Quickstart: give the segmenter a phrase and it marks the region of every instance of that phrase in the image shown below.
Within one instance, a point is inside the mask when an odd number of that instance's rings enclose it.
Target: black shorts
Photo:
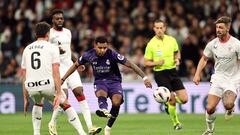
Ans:
[[[182,89],[185,89],[182,82],[179,77],[177,72],[175,68],[174,69],[159,71],[154,71],[154,78],[158,86],[158,87],[163,86],[168,88],[169,90],[174,92]]]

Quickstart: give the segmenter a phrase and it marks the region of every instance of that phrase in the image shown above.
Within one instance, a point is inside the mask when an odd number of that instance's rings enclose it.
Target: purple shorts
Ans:
[[[107,92],[108,93],[108,97],[112,98],[111,97],[115,94],[119,94],[122,95],[123,98],[123,91],[122,87],[121,82],[117,81],[101,80],[98,80],[94,82],[94,87],[95,93],[100,90],[103,90]]]

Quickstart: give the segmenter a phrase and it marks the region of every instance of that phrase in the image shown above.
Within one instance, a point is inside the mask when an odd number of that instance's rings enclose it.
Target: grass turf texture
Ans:
[[[183,124],[183,129],[179,131],[173,130],[173,126],[170,120],[169,116],[164,113],[160,114],[120,114],[116,122],[111,131],[111,135],[201,135],[206,128],[205,121],[205,114],[179,114],[180,119]],[[33,135],[32,127],[31,118],[31,113],[28,113],[26,117],[24,117],[23,113],[18,113],[16,114],[0,114],[0,126],[1,124],[0,133],[2,135]],[[235,114],[235,115],[231,120],[227,121],[224,120],[224,114],[219,114],[221,115],[217,115],[216,123],[215,127],[216,131],[214,135],[240,135],[240,115]],[[66,115],[61,115],[59,119],[57,128],[59,135],[74,135],[78,133],[75,130],[67,121]],[[44,112],[42,121],[41,134],[44,135],[48,135],[48,123],[52,114]],[[93,114],[92,117],[94,124],[102,127],[103,128],[105,127],[107,120],[106,118],[100,118]],[[84,121],[82,115],[80,115],[80,118],[85,130],[87,129]],[[98,135],[104,135],[103,131]]]

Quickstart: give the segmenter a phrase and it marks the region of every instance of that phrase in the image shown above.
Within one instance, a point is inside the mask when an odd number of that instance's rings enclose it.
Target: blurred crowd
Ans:
[[[146,69],[143,65],[144,57],[144,52],[146,45],[150,38],[155,35],[152,29],[154,20],[159,19],[166,21],[168,26],[167,30],[167,34],[171,35],[176,38],[180,48],[182,57],[181,64],[178,68],[179,73],[184,81],[190,81],[194,75],[198,61],[207,42],[215,37],[215,27],[214,22],[219,16],[228,15],[233,18],[232,26],[230,34],[238,38],[240,31],[240,23],[239,0],[0,0],[0,82],[18,82],[21,75],[19,71],[21,63],[21,57],[24,47],[30,43],[35,39],[33,29],[35,24],[40,21],[45,21],[51,24],[51,11],[56,8],[63,9],[65,16],[65,27],[71,30],[72,34],[72,50],[77,57],[81,55],[87,50],[93,47],[93,39],[100,35],[104,35],[108,37],[112,47],[142,68],[149,76],[153,75],[151,69]],[[132,71],[127,68],[121,66],[122,75],[125,81],[132,81],[139,80],[139,77]],[[210,61],[206,67],[202,76],[204,81],[209,80],[209,76],[213,73],[213,62]],[[86,72],[80,72],[83,81],[93,81],[92,70],[87,64]]]

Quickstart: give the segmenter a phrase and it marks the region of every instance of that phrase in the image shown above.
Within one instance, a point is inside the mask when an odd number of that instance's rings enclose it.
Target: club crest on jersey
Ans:
[[[93,65],[97,65],[97,61],[93,61],[92,63]]]
[[[106,61],[107,66],[108,65],[110,65],[110,62],[108,58]]]
[[[215,50],[217,48],[217,44],[215,44],[214,47]]]
[[[118,53],[117,57],[119,60],[123,60],[124,58],[124,56],[119,54]]]
[[[231,52],[234,50],[232,49],[234,48],[230,47],[227,49]]]

